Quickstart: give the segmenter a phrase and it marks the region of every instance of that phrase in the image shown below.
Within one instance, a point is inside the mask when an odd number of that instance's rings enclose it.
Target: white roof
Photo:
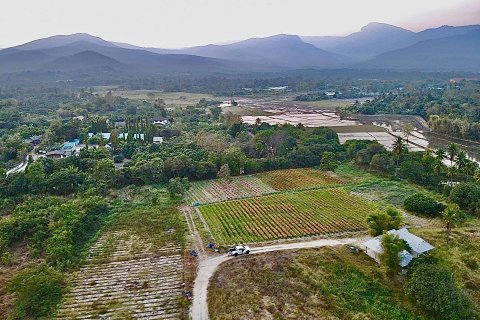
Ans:
[[[387,232],[387,233],[391,234],[395,234],[399,236],[399,238],[400,238],[406,241],[413,251],[418,252],[416,253],[422,254],[433,249],[434,248],[432,245],[421,238],[409,232],[406,228],[401,228],[403,229],[397,230],[394,229]]]
[[[401,239],[407,242],[411,249],[418,254],[422,254],[435,248],[430,244],[421,238],[415,235],[410,233],[406,228],[401,228],[403,229],[397,230],[393,229],[386,232],[389,234],[395,234]],[[381,243],[382,235],[376,237],[362,243],[362,245],[368,249],[369,251],[373,251],[378,253],[382,253],[383,249]],[[407,266],[411,261],[413,257],[408,251],[404,250],[399,254],[401,258],[400,265],[403,267]]]
[[[101,132],[103,133],[97,133],[97,135],[101,135],[103,139],[110,140],[111,134],[112,133],[105,133]],[[94,133],[88,133],[89,138],[92,138],[94,135]]]

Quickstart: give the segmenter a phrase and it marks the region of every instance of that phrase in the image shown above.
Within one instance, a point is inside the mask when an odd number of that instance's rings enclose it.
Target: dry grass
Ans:
[[[400,290],[393,289],[401,287],[399,280],[387,280],[382,275],[377,264],[364,254],[351,254],[346,247],[336,247],[307,250],[279,252],[257,255],[229,261],[222,265],[214,276],[210,285],[208,298],[210,317],[214,319],[343,319],[396,319],[400,320],[419,319],[410,305],[405,302]]]

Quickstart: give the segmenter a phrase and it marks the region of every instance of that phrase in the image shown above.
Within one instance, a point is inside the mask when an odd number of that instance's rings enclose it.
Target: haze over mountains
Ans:
[[[37,40],[15,47],[0,50],[0,73],[57,74],[102,74],[157,75],[266,72],[300,69],[331,69],[342,68],[361,69],[480,72],[480,25],[454,27],[446,26],[417,33],[391,25],[379,23],[371,23],[364,27],[360,31],[344,37],[299,36],[295,35],[279,35],[263,38],[254,38],[226,45],[210,45],[181,49],[143,48],[129,44],[112,42],[86,34],[79,34],[56,36]]]

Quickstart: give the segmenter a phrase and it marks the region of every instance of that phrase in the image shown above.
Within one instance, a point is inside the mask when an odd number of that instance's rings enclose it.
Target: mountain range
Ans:
[[[112,42],[84,33],[54,36],[37,40],[14,47],[0,50],[0,74],[15,73],[67,75],[83,74],[138,75],[168,75],[175,74],[186,75],[224,73],[270,72],[301,69],[334,69],[345,68],[358,69],[480,72],[480,25],[452,27],[448,26],[416,32],[383,23],[370,23],[358,32],[342,37],[279,35],[262,38],[255,38],[224,45],[209,45],[180,49],[168,49],[141,47],[124,43]]]

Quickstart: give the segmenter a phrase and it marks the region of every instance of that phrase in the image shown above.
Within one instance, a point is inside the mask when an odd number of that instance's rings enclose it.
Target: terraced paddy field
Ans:
[[[318,236],[363,231],[367,230],[366,216],[376,209],[375,205],[340,189],[323,189],[275,194],[252,198],[229,201],[201,206],[199,209],[208,224],[211,231],[217,242],[224,245],[239,243],[247,243],[310,236]]]
[[[147,210],[130,212],[122,217],[107,230],[90,249],[86,262],[71,278],[69,292],[65,295],[62,303],[56,315],[56,319],[183,319],[185,314],[185,308],[181,303],[184,287],[183,245],[181,240],[184,232],[179,213],[171,209],[166,211],[162,210]]]
[[[321,171],[317,169],[307,168],[298,169],[276,170],[256,175],[259,179],[269,185],[276,190],[306,189],[309,188],[323,186],[332,186],[342,184],[343,180],[336,176],[335,174]]]
[[[276,190],[255,176],[242,176],[238,177],[234,177],[229,181],[221,179],[209,180],[194,182],[186,195],[187,202],[191,204],[198,203],[210,203],[242,198],[258,196],[275,192]]]

